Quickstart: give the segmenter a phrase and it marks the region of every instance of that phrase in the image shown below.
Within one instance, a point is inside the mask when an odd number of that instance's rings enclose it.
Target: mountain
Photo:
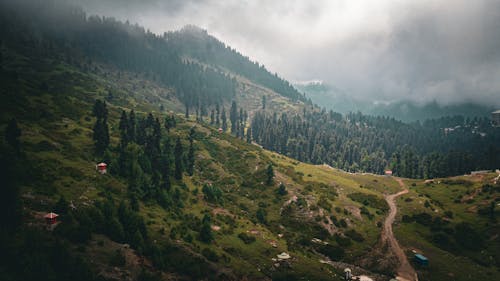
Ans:
[[[327,109],[336,111],[345,114],[352,112],[362,112],[367,115],[386,116],[405,122],[423,121],[429,119],[437,119],[442,117],[459,115],[470,118],[479,117],[488,117],[495,108],[487,106],[472,103],[468,103],[453,105],[440,105],[435,102],[432,102],[420,105],[410,101],[376,102],[356,99],[344,91],[320,81],[311,81],[313,82],[294,83],[294,86],[300,91],[306,94],[316,104],[320,104]]]
[[[0,206],[3,216],[0,229],[0,280],[342,280],[345,266],[376,280],[389,280],[398,270],[398,259],[381,237],[384,222],[390,211],[384,198],[405,188],[410,190],[397,199],[398,210],[394,232],[409,259],[413,259],[411,249],[427,255],[431,264],[426,268],[412,263],[422,280],[475,280],[499,275],[498,202],[500,190],[496,173],[486,172],[475,175],[437,178],[432,180],[396,178],[366,173],[350,173],[325,165],[313,165],[265,149],[253,142],[251,119],[267,118],[269,125],[276,121],[276,132],[316,132],[311,124],[333,120],[343,125],[336,132],[346,131],[358,134],[370,127],[401,127],[411,132],[411,127],[394,120],[372,124],[371,116],[328,114],[303,100],[276,91],[253,76],[216,63],[193,58],[164,42],[166,37],[149,34],[140,27],[101,17],[88,17],[80,9],[56,1],[0,2],[0,59],[0,129],[2,133],[0,144],[2,191]],[[299,117],[304,114],[319,118],[286,123],[297,131],[286,131],[282,114]],[[44,216],[52,211],[58,214],[57,224],[48,224]],[[107,163],[107,173],[101,174],[95,165]],[[256,128],[258,139],[267,134]],[[356,140],[376,139],[363,135]],[[442,124],[456,124],[452,118]],[[299,130],[300,126],[308,126],[310,130]],[[267,100],[262,111],[263,94]],[[288,85],[276,78],[278,85]]]

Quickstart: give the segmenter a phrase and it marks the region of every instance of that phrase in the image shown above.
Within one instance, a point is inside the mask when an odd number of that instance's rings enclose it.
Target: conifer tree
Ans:
[[[218,128],[220,125],[220,108],[218,102],[216,105],[216,108],[215,123]]]
[[[194,149],[193,143],[194,139],[195,129],[193,126],[190,130],[189,135],[189,142],[188,159],[188,163],[187,172],[191,177],[193,174],[194,166],[195,162]]]
[[[271,185],[273,183],[274,173],[273,167],[271,163],[269,163],[266,170],[266,183],[267,185]]]
[[[238,133],[237,131],[238,113],[237,106],[235,101],[232,101],[231,107],[230,110],[230,114],[231,130],[231,134],[233,134],[233,135]]]
[[[19,138],[21,135],[21,131],[18,126],[17,122],[15,119],[11,119],[7,126],[5,130],[5,138],[8,144],[18,153],[20,150],[20,143]]]
[[[215,121],[215,110],[212,109],[210,115],[210,125],[214,125]]]
[[[128,118],[126,112],[123,110],[121,115],[119,123],[120,137],[120,147],[123,148],[127,145],[129,141],[128,138]]]
[[[225,133],[227,130],[227,122],[226,113],[224,108],[223,106],[221,115],[222,123],[222,129]]]
[[[248,129],[247,127],[246,137],[246,141],[247,143],[251,143],[252,139],[252,130],[250,126]]]
[[[128,132],[128,141],[132,142],[136,142],[136,119],[134,110],[131,110],[131,111],[129,115],[129,120],[127,128]]]
[[[175,163],[175,171],[174,175],[175,179],[179,180],[182,179],[182,175],[183,169],[182,165],[183,149],[181,141],[179,137],[177,137],[175,147],[174,153]]]

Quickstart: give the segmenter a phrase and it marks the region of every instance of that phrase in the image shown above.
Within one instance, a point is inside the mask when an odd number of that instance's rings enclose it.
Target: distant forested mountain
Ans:
[[[499,131],[490,126],[486,118],[466,119],[462,117],[444,118],[417,123],[405,124],[394,119],[367,116],[359,113],[343,115],[314,106],[288,82],[268,72],[263,65],[253,62],[197,27],[188,26],[179,31],[156,35],[139,26],[120,22],[112,18],[89,16],[80,8],[67,5],[60,5],[60,1],[20,1],[16,2],[2,2],[0,22],[0,34],[3,46],[27,54],[35,61],[45,57],[55,57],[86,72],[96,72],[96,61],[113,66],[119,70],[141,75],[172,90],[185,107],[185,114],[196,112],[197,120],[201,122],[210,118],[210,123],[249,141],[253,140],[267,148],[301,160],[313,163],[327,163],[333,166],[352,171],[366,171],[381,173],[386,168],[392,168],[397,175],[409,177],[430,177],[454,175],[477,169],[499,167]],[[280,115],[269,111],[255,112],[255,108],[238,108],[233,102],[237,95],[238,81],[237,76],[241,76],[284,97],[283,111]],[[296,104],[305,111],[300,116],[286,109],[286,104]],[[330,88],[317,83],[313,88],[317,91],[328,92]],[[9,71],[3,74],[14,77],[27,74]],[[247,117],[253,118],[251,128],[247,128]],[[224,105],[231,104],[230,112],[226,112]],[[49,89],[50,85],[44,83],[39,88]],[[265,106],[265,96],[261,96],[263,107]]]
[[[177,96],[188,108],[198,108],[216,104],[232,99],[235,93],[236,81],[228,75],[220,71],[183,60],[173,45],[163,36],[158,36],[138,26],[120,22],[112,18],[96,16],[88,16],[79,8],[66,5],[60,5],[59,1],[20,1],[13,3],[3,3],[0,20],[0,34],[4,44],[10,47],[28,50],[33,49],[37,51],[36,56],[43,57],[56,54],[63,60],[70,64],[78,64],[81,68],[90,67],[92,60],[112,64],[124,71],[130,71],[143,74],[148,78],[174,88]]]
[[[261,64],[252,61],[247,57],[223,43],[216,38],[209,35],[206,30],[203,30],[195,26],[187,26],[179,31],[167,33],[166,36],[168,42],[172,44],[178,52],[184,54],[201,62],[221,67],[226,68],[232,72],[243,76],[254,82],[262,85],[294,101],[299,100],[306,101],[305,96],[297,91],[289,82],[279,77],[276,73],[272,74]]]
[[[432,178],[463,174],[478,169],[493,169],[500,166],[500,130],[491,126],[489,118],[477,118],[471,119],[460,116],[442,118],[407,124],[392,118],[367,116],[360,113],[343,115],[334,112],[304,110],[302,116],[272,113],[261,111],[256,113],[252,121],[252,138],[264,147],[303,161],[319,164],[325,163],[349,171],[363,171],[382,173],[384,169],[392,169],[396,175],[413,178]]]
[[[440,105],[435,101],[420,105],[410,101],[405,101],[373,102],[378,98],[374,95],[373,100],[355,98],[346,92],[333,86],[320,81],[312,81],[314,82],[299,83],[293,84],[299,91],[303,92],[316,104],[320,104],[328,110],[333,110],[345,114],[352,112],[361,112],[368,115],[383,116],[391,117],[404,122],[413,122],[418,120],[423,121],[427,119],[437,119],[443,117],[461,115],[465,117],[489,117],[489,115],[494,109],[493,107],[476,104],[471,102],[451,105]]]

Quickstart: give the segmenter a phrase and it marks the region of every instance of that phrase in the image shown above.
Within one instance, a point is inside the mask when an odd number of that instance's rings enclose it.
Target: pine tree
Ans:
[[[218,102],[216,105],[216,108],[215,123],[218,128],[220,125],[220,108]]]
[[[109,144],[109,129],[107,123],[107,119],[97,119],[94,125],[93,132],[93,138],[96,152],[100,155],[104,153],[104,152],[107,148]]]
[[[7,126],[5,130],[5,138],[8,144],[18,153],[19,153],[20,149],[20,143],[19,138],[21,135],[21,131],[18,126],[17,122],[15,119],[11,119]]]
[[[262,110],[265,110],[266,108],[266,97],[264,94],[262,97]]]
[[[230,110],[230,114],[231,130],[231,134],[236,134],[238,133],[236,129],[237,128],[238,116],[237,106],[235,101],[232,101],[232,102]]]
[[[210,115],[210,125],[214,125],[215,121],[215,110],[212,109]]]
[[[200,241],[201,241],[208,244],[212,242],[214,238],[213,235],[211,227],[211,221],[210,216],[204,216],[203,220],[202,221],[202,225],[200,230],[199,237]]]
[[[183,149],[181,141],[179,137],[177,137],[174,153],[175,161],[175,171],[174,175],[175,179],[179,180],[182,179],[182,175],[183,169],[182,165]]]
[[[127,145],[129,141],[128,138],[128,118],[126,112],[123,110],[121,115],[119,123],[120,137],[120,145],[123,149]]]
[[[168,133],[170,130],[170,129],[175,127],[176,125],[175,116],[172,114],[168,114],[165,119],[165,123],[164,125]]]
[[[128,134],[127,132],[128,137],[129,138],[127,138],[129,142],[136,142],[136,119],[134,110],[132,110],[129,115],[129,120],[127,128]]]
[[[247,130],[246,135],[246,141],[247,143],[251,143],[252,139],[252,130],[250,126]]]
[[[195,129],[193,126],[190,130],[189,135],[189,144],[190,142],[188,153],[188,164],[187,171],[190,176],[194,175],[193,174],[194,166],[195,162],[194,149],[193,143],[194,139]]]
[[[274,173],[273,167],[271,163],[269,164],[268,165],[266,171],[266,183],[267,185],[271,185],[273,183]]]
[[[222,120],[222,129],[225,133],[227,130],[227,122],[226,113],[224,108],[222,108],[221,118]]]

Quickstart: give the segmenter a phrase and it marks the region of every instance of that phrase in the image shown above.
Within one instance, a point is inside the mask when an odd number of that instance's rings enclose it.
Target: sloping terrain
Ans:
[[[1,44],[1,84],[0,115],[2,175],[5,185],[1,205],[5,217],[0,234],[0,280],[341,280],[344,268],[352,267],[355,274],[365,274],[376,280],[389,280],[397,271],[399,261],[388,256],[387,245],[380,239],[384,221],[390,210],[383,197],[402,190],[393,178],[371,174],[349,173],[324,165],[311,165],[274,153],[218,130],[206,115],[196,118],[191,105],[191,115],[185,117],[185,97],[179,93],[179,83],[171,87],[150,73],[135,70],[120,63],[90,56],[74,57],[54,43],[32,41],[34,37],[27,35]],[[415,266],[421,280],[474,280],[498,275],[498,223],[496,218],[499,189],[492,173],[477,176],[435,180],[431,182],[404,180],[410,191],[397,200],[398,211],[393,232],[412,263],[411,248],[431,258],[429,267]],[[261,95],[267,95],[267,111],[300,112],[305,104],[280,94],[258,83],[258,79],[237,74],[234,96],[250,114],[262,106]],[[101,152],[95,147],[102,137],[97,125],[103,118],[108,130],[109,142]],[[42,216],[52,211],[60,215],[58,224],[48,227]],[[102,175],[96,171],[96,164],[105,161],[109,171]],[[14,118],[20,131],[19,137],[12,128]],[[220,105],[225,105],[229,116],[229,100],[223,99]],[[481,243],[468,244],[463,242],[476,240]],[[16,34],[11,30],[2,34]]]

